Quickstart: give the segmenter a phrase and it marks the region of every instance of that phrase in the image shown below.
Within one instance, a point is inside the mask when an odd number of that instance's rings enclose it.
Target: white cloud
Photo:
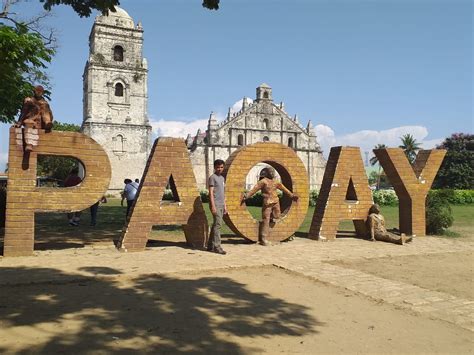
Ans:
[[[187,120],[171,119],[157,119],[150,118],[150,123],[152,127],[153,133],[156,136],[181,137],[186,138],[188,134],[195,136],[199,128],[203,133],[207,128],[208,118],[200,119],[202,118],[192,118]],[[242,108],[243,99],[240,99],[231,106],[231,113],[238,112]],[[219,112],[214,112],[216,118],[218,122],[223,120],[224,118]],[[253,102],[251,99],[248,99],[249,104]]]
[[[400,144],[400,137],[407,133],[412,134],[415,139],[422,144],[422,148],[427,149],[433,148],[443,140],[443,138],[426,140],[428,133],[427,128],[422,126],[402,126],[380,131],[372,130],[363,130],[352,133],[337,136],[333,129],[325,125],[317,125],[315,128],[317,138],[324,152],[325,157],[329,154],[330,148],[334,146],[357,146],[361,148],[361,152],[369,151],[371,153],[375,145],[380,144],[384,144],[390,147],[398,147]]]
[[[7,162],[8,162],[8,153],[4,152],[0,152],[0,172],[3,172],[5,170]]]
[[[153,131],[157,136],[180,137],[187,137],[188,134],[195,135],[198,129],[201,129],[201,131],[206,131],[208,119],[198,119],[187,122],[186,121],[172,120],[160,119],[156,121],[152,120],[150,121]]]
[[[231,106],[231,113],[239,112],[241,110],[243,102],[243,99],[241,99],[236,102],[235,102],[233,106]],[[247,102],[250,104],[254,103],[253,102],[253,100],[249,98],[247,98]]]

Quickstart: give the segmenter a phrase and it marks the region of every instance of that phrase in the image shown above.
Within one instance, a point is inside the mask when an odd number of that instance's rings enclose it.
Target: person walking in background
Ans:
[[[97,220],[97,214],[99,206],[103,203],[107,203],[107,199],[104,195],[100,200],[95,203],[94,205],[90,206],[90,211],[91,219],[90,226],[96,226]]]
[[[225,180],[222,174],[225,162],[219,159],[214,161],[214,173],[210,176],[208,181],[209,187],[209,199],[211,212],[213,216],[213,224],[211,228],[211,235],[209,239],[207,250],[213,252],[223,255],[227,253],[221,248],[221,229],[223,221],[223,217],[227,212],[225,202]]]
[[[80,170],[76,167],[71,170],[71,171],[67,178],[65,179],[64,183],[64,187],[72,187],[77,185],[81,183],[82,179],[78,176],[79,171]],[[80,221],[81,211],[76,211],[78,212],[71,212],[67,213],[67,217],[69,221],[69,225],[74,226],[78,226]]]
[[[125,199],[127,202],[127,206],[126,217],[130,216],[129,215],[130,210],[136,197],[136,194],[138,190],[139,184],[135,182],[134,182],[130,179],[128,178],[124,180],[125,187],[121,195],[122,195],[121,205],[123,206],[123,203]]]

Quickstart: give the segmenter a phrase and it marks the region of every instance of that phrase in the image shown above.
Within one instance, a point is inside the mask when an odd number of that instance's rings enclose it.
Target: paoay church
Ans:
[[[148,66],[143,54],[143,29],[140,21],[137,26],[125,10],[115,7],[118,11],[96,17],[89,38],[89,57],[86,63],[83,76],[83,121],[81,130],[102,145],[109,157],[112,169],[112,177],[108,192],[114,194],[123,189],[123,179],[128,178],[141,178],[151,149],[151,127],[147,115],[147,84]],[[254,101],[244,98],[241,109],[234,113],[229,112],[225,120],[219,123],[214,114],[210,115],[207,128],[204,132],[198,130],[194,136],[188,135],[186,141],[199,189],[206,189],[206,181],[213,172],[213,160],[218,159],[226,160],[232,152],[242,146],[262,141],[268,141],[282,143],[295,150],[307,169],[311,189],[320,189],[326,163],[310,120],[307,127],[300,126],[296,114],[293,118],[286,112],[283,103],[275,104],[272,97],[272,88],[263,83],[256,90],[256,97]],[[246,183],[247,189],[257,181],[259,171],[266,165],[262,163],[256,166],[249,172]]]

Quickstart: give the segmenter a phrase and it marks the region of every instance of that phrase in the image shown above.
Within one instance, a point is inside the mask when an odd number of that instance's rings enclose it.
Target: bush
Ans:
[[[318,200],[319,191],[317,190],[311,190],[309,196],[309,206],[313,207],[316,206],[317,198]]]
[[[454,190],[431,190],[428,194],[426,204],[426,230],[428,234],[443,234],[447,228],[448,228],[452,225],[454,220],[449,202],[454,198]]]
[[[443,198],[448,199],[448,202],[452,204],[470,204],[474,203],[474,190],[457,190],[443,189],[438,190],[431,190],[430,194],[431,193],[435,195],[439,194]]]
[[[398,204],[398,198],[394,190],[376,190],[372,192],[374,203],[378,204],[380,206],[397,206]]]
[[[4,186],[0,187],[0,227],[4,227],[5,226],[6,210],[6,200],[7,192],[6,187],[2,187]]]
[[[203,189],[199,191],[200,195],[201,201],[205,203],[209,202],[209,194],[208,190],[204,189]],[[174,201],[173,194],[171,189],[165,189],[162,199],[168,201]],[[178,192],[179,194],[179,189]]]

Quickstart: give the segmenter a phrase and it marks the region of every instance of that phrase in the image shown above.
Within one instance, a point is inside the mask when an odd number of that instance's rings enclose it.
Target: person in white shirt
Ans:
[[[130,210],[135,200],[139,185],[135,182],[132,182],[132,180],[128,178],[124,180],[125,187],[122,193],[121,194],[122,198],[121,203],[122,207],[125,198],[127,202],[127,206],[126,217],[130,216],[129,215]]]

